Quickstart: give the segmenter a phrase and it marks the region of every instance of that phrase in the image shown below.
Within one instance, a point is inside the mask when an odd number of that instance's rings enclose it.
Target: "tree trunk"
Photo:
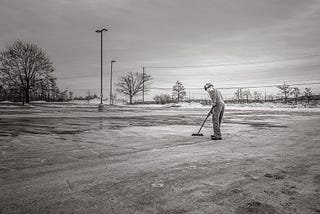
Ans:
[[[29,93],[29,89],[26,89],[24,90],[25,94],[25,102],[28,103],[30,102]]]
[[[130,104],[132,104],[132,100],[133,96],[131,95],[130,94],[129,103]]]
[[[284,94],[284,104],[286,104],[287,95],[285,91]]]
[[[179,98],[180,94],[180,89],[178,84],[177,97],[177,101],[179,104],[179,100],[180,96]]]
[[[21,102],[23,106],[25,102],[24,95],[24,91],[22,89],[20,93],[21,95]]]

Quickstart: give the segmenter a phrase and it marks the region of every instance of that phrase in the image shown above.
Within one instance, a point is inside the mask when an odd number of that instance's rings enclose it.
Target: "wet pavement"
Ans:
[[[226,112],[222,129],[224,141],[211,141],[211,120],[208,121],[202,131],[204,137],[191,137],[192,133],[197,132],[206,114],[207,109],[184,109],[146,108],[118,106],[108,107],[100,114],[95,107],[51,106],[38,106],[24,108],[12,107],[8,109],[0,108],[0,213],[169,213],[248,213],[252,210],[261,213],[317,213],[320,209],[319,204],[320,147],[319,143],[320,129],[320,114],[307,112],[250,111],[232,110]]]

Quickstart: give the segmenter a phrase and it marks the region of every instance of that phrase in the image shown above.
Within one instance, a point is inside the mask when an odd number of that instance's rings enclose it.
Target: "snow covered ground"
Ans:
[[[267,102],[265,103],[260,103],[238,104],[226,104],[226,109],[233,110],[253,110],[276,111],[280,111],[303,112],[320,112],[320,105],[310,105],[304,104],[306,105],[301,104],[295,105],[291,104],[273,103]],[[30,107],[39,106],[42,104],[49,107],[57,107],[62,108],[66,107],[68,108],[72,107],[85,108],[90,107],[94,107],[100,104],[100,99],[89,100],[89,102],[86,100],[74,100],[66,102],[54,102],[34,101],[26,105]],[[206,109],[211,107],[208,105],[203,105],[199,103],[193,102],[178,102],[180,103],[158,104],[139,104],[135,105],[119,104],[115,106],[125,106],[135,108],[164,108],[169,109],[167,108],[180,109]],[[8,101],[0,101],[0,108],[17,106],[19,104]],[[104,105],[108,106],[107,101],[104,101]]]
[[[253,103],[249,104],[228,104],[226,105],[226,109],[245,110],[263,110],[268,111],[272,110],[281,111],[292,111],[311,112],[320,112],[320,106],[302,105],[293,105],[287,104],[287,105],[280,103]]]
[[[273,111],[271,110],[278,111],[292,111],[311,112],[320,112],[320,106],[302,105],[291,105],[287,104],[287,105],[280,103],[251,103],[249,104],[226,104],[226,109],[235,110],[258,110]],[[209,108],[211,107],[207,105],[203,105],[199,103],[191,102],[192,103],[185,102],[179,102],[181,103],[167,104],[160,105],[162,104],[139,105],[135,105],[141,107],[142,107],[169,108],[191,109],[196,109]]]

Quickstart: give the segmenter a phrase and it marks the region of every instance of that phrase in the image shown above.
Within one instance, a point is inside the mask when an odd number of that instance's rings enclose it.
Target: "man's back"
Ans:
[[[220,104],[224,104],[224,101],[222,95],[220,91],[214,88],[212,90],[208,90],[209,95],[212,101],[212,104],[215,105]]]

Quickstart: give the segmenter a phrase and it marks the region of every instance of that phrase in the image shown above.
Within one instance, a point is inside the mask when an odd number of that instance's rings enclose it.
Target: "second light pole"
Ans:
[[[113,103],[112,86],[112,77],[113,67],[113,63],[117,62],[115,61],[117,60],[111,60],[111,66],[110,81],[110,105],[114,104]]]

